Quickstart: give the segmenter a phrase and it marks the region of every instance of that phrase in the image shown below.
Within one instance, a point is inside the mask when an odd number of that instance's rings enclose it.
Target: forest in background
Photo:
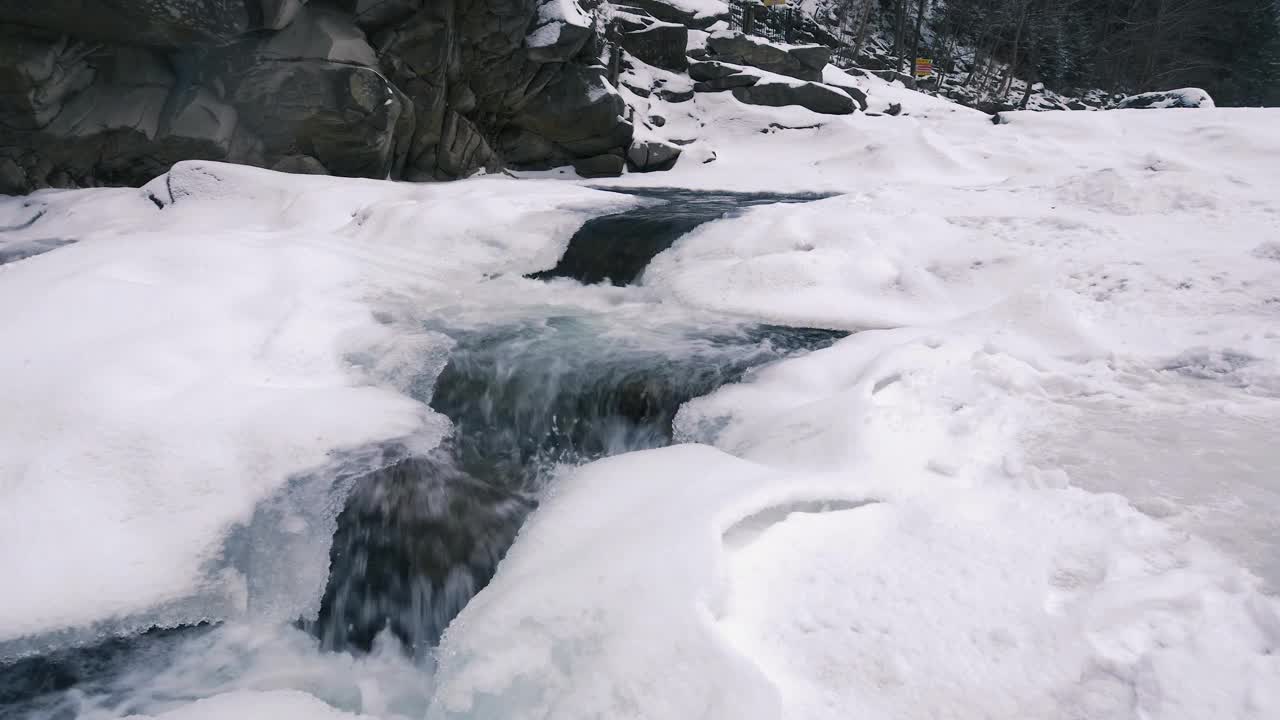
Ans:
[[[1280,0],[835,0],[831,2],[803,2],[833,22],[841,40],[857,56],[867,54],[875,34],[889,43],[889,57],[898,62],[898,72],[908,73],[911,57],[930,56],[939,72],[954,74],[963,61],[966,85],[979,80],[977,68],[999,63],[1003,68],[995,82],[1007,93],[1015,77],[1075,95],[1097,88],[1116,95],[1197,86],[1208,91],[1220,106],[1280,106]]]

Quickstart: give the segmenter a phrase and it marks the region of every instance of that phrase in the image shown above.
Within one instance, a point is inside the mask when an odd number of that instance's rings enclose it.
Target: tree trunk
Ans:
[[[1032,91],[1032,86],[1038,81],[1039,75],[1038,67],[1040,58],[1040,44],[1033,39],[1028,76],[1024,93],[1018,108],[1026,111]]]
[[[903,55],[905,48],[905,28],[906,14],[905,7],[908,0],[896,0],[895,39],[895,47],[894,54],[896,61],[895,74],[902,73]]]
[[[915,66],[915,61],[919,56],[921,41],[921,35],[924,13],[926,8],[927,0],[919,0],[917,7],[913,46],[910,62],[911,62],[911,87],[915,88],[918,82]]]
[[[869,26],[869,19],[871,7],[873,0],[863,0],[861,16],[859,21],[856,39],[853,49],[853,58],[855,62],[860,54],[864,43]]]
[[[1002,99],[1007,98],[1012,82],[1018,68],[1023,29],[1026,24],[1029,4],[1029,0],[1022,0],[1010,61],[1004,81],[999,93]]]

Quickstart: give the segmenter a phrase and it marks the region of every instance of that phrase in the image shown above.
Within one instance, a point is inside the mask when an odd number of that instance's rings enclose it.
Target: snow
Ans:
[[[726,16],[730,13],[728,3],[723,0],[658,0],[663,4],[671,6],[682,13],[697,19]]]
[[[1125,109],[1129,108],[1140,109],[1190,108],[1211,109],[1216,107],[1212,98],[1205,90],[1197,88],[1185,88],[1175,90],[1144,93],[1123,98],[1115,104],[1115,109]]]
[[[652,717],[919,718],[1019,717],[1270,718],[1280,713],[1280,633],[1277,452],[1267,437],[1280,419],[1279,265],[1269,259],[1280,220],[1268,180],[1280,159],[1272,112],[1014,114],[998,127],[981,114],[940,112],[901,88],[908,118],[831,118],[815,130],[759,133],[768,114],[711,95],[693,101],[707,124],[696,129],[720,157],[708,166],[681,165],[661,178],[628,175],[617,184],[685,184],[744,189],[839,189],[845,195],[808,204],[760,207],[689,233],[649,266],[642,285],[675,305],[771,322],[863,330],[830,348],[777,364],[683,407],[675,424],[681,446],[601,461],[566,477],[526,526],[492,584],[469,605],[445,635],[430,718]]]
[[[1195,113],[1005,113],[1006,124],[882,80],[828,70],[826,80],[865,89],[874,112],[901,103],[903,116],[833,116],[740,104],[725,92],[674,104],[624,91],[638,118],[666,117],[642,136],[686,142],[672,172],[625,175],[606,184],[837,193],[812,204],[763,206],[698,228],[653,261],[636,289],[540,284],[510,276],[551,266],[584,215],[631,202],[566,181],[487,178],[430,187],[294,176],[206,163],[184,164],[145,191],[51,192],[0,202],[1,246],[49,249],[0,267],[0,325],[12,351],[1,356],[0,406],[24,409],[0,419],[0,576],[23,590],[0,599],[0,642],[14,644],[87,624],[98,630],[209,617],[236,619],[132,682],[139,713],[174,718],[236,715],[467,718],[1103,718],[1268,720],[1280,716],[1280,455],[1272,439],[1280,417],[1280,208],[1271,189],[1280,158],[1275,111],[1208,109]],[[294,481],[381,461],[360,451],[408,438],[428,447],[448,428],[404,391],[424,366],[437,367],[448,341],[421,328],[437,312],[475,322],[552,303],[629,307],[641,316],[740,319],[857,331],[831,347],[764,368],[679,410],[674,447],[613,457],[564,474],[521,532],[495,577],[447,630],[434,677],[391,654],[321,655],[280,622],[307,612],[325,565],[333,488],[304,486],[313,502],[265,529],[250,520]],[[236,522],[264,532],[301,528],[278,561],[248,572],[218,555]],[[671,77],[642,68],[625,79],[645,86]],[[234,681],[207,683],[225,666],[243,670]]]
[[[581,28],[589,28],[593,24],[592,16],[581,7],[576,0],[543,0],[538,9],[538,19],[533,30],[527,36],[526,45],[531,48],[542,48],[556,45],[559,41],[565,25]]]
[[[43,237],[73,238],[79,242],[0,268],[0,321],[8,350],[0,359],[0,404],[18,411],[0,415],[0,575],[14,591],[0,596],[0,656],[22,654],[51,641],[50,631],[125,632],[132,628],[248,615],[283,620],[312,613],[326,576],[328,540],[344,488],[325,485],[383,461],[374,449],[394,441],[429,448],[445,433],[447,422],[403,393],[405,372],[446,351],[445,341],[396,324],[393,301],[441,302],[488,274],[550,268],[591,205],[618,205],[616,197],[560,184],[522,183],[520,195],[498,202],[515,180],[489,179],[458,185],[425,186],[293,176],[211,163],[184,163],[142,191],[52,192],[2,200],[5,215],[45,214],[7,237],[7,244]],[[286,533],[250,522],[262,501],[283,493],[288,483],[307,499],[285,502]],[[283,545],[246,567],[223,548],[236,525],[251,547],[269,537]],[[148,194],[169,206],[158,209]]]

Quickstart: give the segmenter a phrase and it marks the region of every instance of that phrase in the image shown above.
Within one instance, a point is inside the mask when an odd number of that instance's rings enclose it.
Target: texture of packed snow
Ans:
[[[6,233],[9,244],[45,236],[74,239],[74,244],[0,268],[0,321],[7,351],[0,355],[0,404],[15,411],[0,415],[0,575],[14,591],[0,596],[0,655],[19,654],[41,646],[41,635],[80,627],[95,632],[247,615],[284,620],[313,612],[327,573],[327,543],[344,488],[324,486],[381,460],[368,449],[392,441],[430,447],[446,429],[444,419],[401,393],[410,376],[448,350],[443,340],[396,323],[395,304],[411,296],[421,309],[495,273],[550,268],[596,196],[601,208],[620,204],[618,197],[560,184],[544,185],[496,179],[438,187],[301,177],[209,163],[186,163],[141,191],[44,192],[0,201],[5,215],[41,215],[21,230]],[[252,554],[265,541],[252,521],[263,501],[317,472],[328,477],[301,508],[286,503],[264,531],[283,546]],[[226,552],[228,534],[236,525],[246,528],[251,567]]]
[[[442,308],[476,318],[542,302],[617,303],[641,297],[670,314],[715,312],[758,321],[858,331],[829,348],[764,368],[679,410],[676,447],[609,458],[565,475],[522,531],[494,578],[447,630],[434,680],[385,656],[308,658],[305,637],[271,637],[245,656],[260,631],[232,624],[191,645],[168,673],[156,673],[140,712],[159,717],[372,715],[444,718],[1101,718],[1269,720],[1280,716],[1280,453],[1273,439],[1280,417],[1280,211],[1273,189],[1280,153],[1275,110],[1006,114],[1007,124],[887,82],[829,71],[828,80],[865,89],[874,112],[900,103],[903,116],[821,116],[802,109],[746,106],[724,92],[674,104],[625,92],[640,117],[665,117],[644,136],[679,141],[685,153],[672,172],[628,175],[609,184],[839,193],[817,203],[759,207],[695,230],[653,261],[636,289],[519,284],[485,277],[551,266],[583,214],[627,202],[568,183],[483,179],[436,187],[298,177],[200,163],[181,166],[145,191],[51,193],[0,201],[5,247],[57,238],[78,241],[0,268],[0,322],[12,351],[0,356],[3,407],[24,409],[0,419],[0,576],[33,590],[0,599],[0,641],[145,612],[195,593],[230,597],[213,617],[252,615],[252,577],[215,561],[225,534],[286,482],[347,457],[333,452],[412,436],[429,445],[443,429],[438,418],[401,394],[417,368],[439,361],[446,346],[416,322]],[[267,619],[305,611],[316,595],[314,570],[283,573],[299,579]],[[201,685],[213,665],[246,668],[235,682]],[[278,524],[324,537],[322,513]],[[304,543],[322,567],[327,540]]]
[[[510,717],[936,718],[1017,717],[1271,718],[1280,712],[1280,605],[1270,587],[1280,587],[1279,452],[1267,438],[1280,421],[1280,264],[1267,259],[1280,219],[1270,188],[1280,149],[1270,130],[1274,112],[1016,114],[999,127],[978,113],[940,111],[901,89],[907,118],[838,118],[785,139],[752,128],[763,115],[718,96],[696,99],[716,122],[701,129],[720,157],[707,167],[678,166],[661,183],[761,189],[839,189],[847,194],[805,205],[765,206],[693,231],[650,264],[642,284],[677,304],[771,322],[864,330],[828,349],[778,364],[683,407],[675,423],[679,441],[704,443],[603,460],[566,479],[525,528],[493,583],[464,610],[445,638],[431,718]]]

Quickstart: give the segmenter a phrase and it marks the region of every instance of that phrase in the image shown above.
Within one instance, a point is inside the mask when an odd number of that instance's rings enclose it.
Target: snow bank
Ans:
[[[423,307],[495,273],[550,268],[589,207],[620,203],[618,198],[563,184],[521,183],[518,196],[507,191],[516,181],[492,179],[450,185],[422,186],[295,176],[211,163],[183,163],[144,190],[46,193],[4,201],[4,212],[39,216],[7,234],[7,243],[54,236],[79,242],[0,268],[0,323],[8,350],[0,356],[0,404],[13,411],[0,415],[0,573],[9,589],[0,600],[0,657],[63,641],[45,634],[79,627],[96,632],[241,616],[286,620],[313,612],[325,579],[329,536],[347,481],[385,458],[375,449],[392,441],[431,447],[446,429],[446,421],[401,393],[404,377],[447,349],[443,341],[397,323],[394,302],[411,296]],[[275,544],[271,553],[255,551],[266,541],[267,532]]]
[[[837,119],[811,130],[762,135],[753,112],[699,96],[714,124],[718,160],[703,169],[676,168],[668,177],[738,188],[841,187],[848,195],[809,204],[757,208],[686,235],[648,267],[643,286],[671,303],[766,321],[865,330],[825,350],[769,367],[682,407],[675,424],[682,446],[598,462],[567,478],[529,522],[495,578],[446,633],[431,717],[836,718],[1034,717],[1271,718],[1280,713],[1280,602],[1266,587],[1276,584],[1277,453],[1265,433],[1280,421],[1280,334],[1273,330],[1280,275],[1266,240],[1280,230],[1269,177],[1280,162],[1273,112],[1015,114],[1006,126],[972,115]]]
[[[1138,705],[1150,717],[1266,717],[1280,707],[1275,681],[1280,665],[1264,650],[1274,642],[1275,609],[1249,591],[1250,579],[1210,551],[1130,509],[1119,498],[1066,490],[1032,493],[1004,490],[945,491],[895,498],[893,477],[872,478],[859,485],[841,477],[791,476],[692,445],[604,460],[577,473],[532,519],[495,580],[454,622],[442,647],[439,689],[428,717],[844,718],[853,710],[866,717],[937,717],[949,707],[958,716],[1021,717],[1028,709],[1112,712]]]

